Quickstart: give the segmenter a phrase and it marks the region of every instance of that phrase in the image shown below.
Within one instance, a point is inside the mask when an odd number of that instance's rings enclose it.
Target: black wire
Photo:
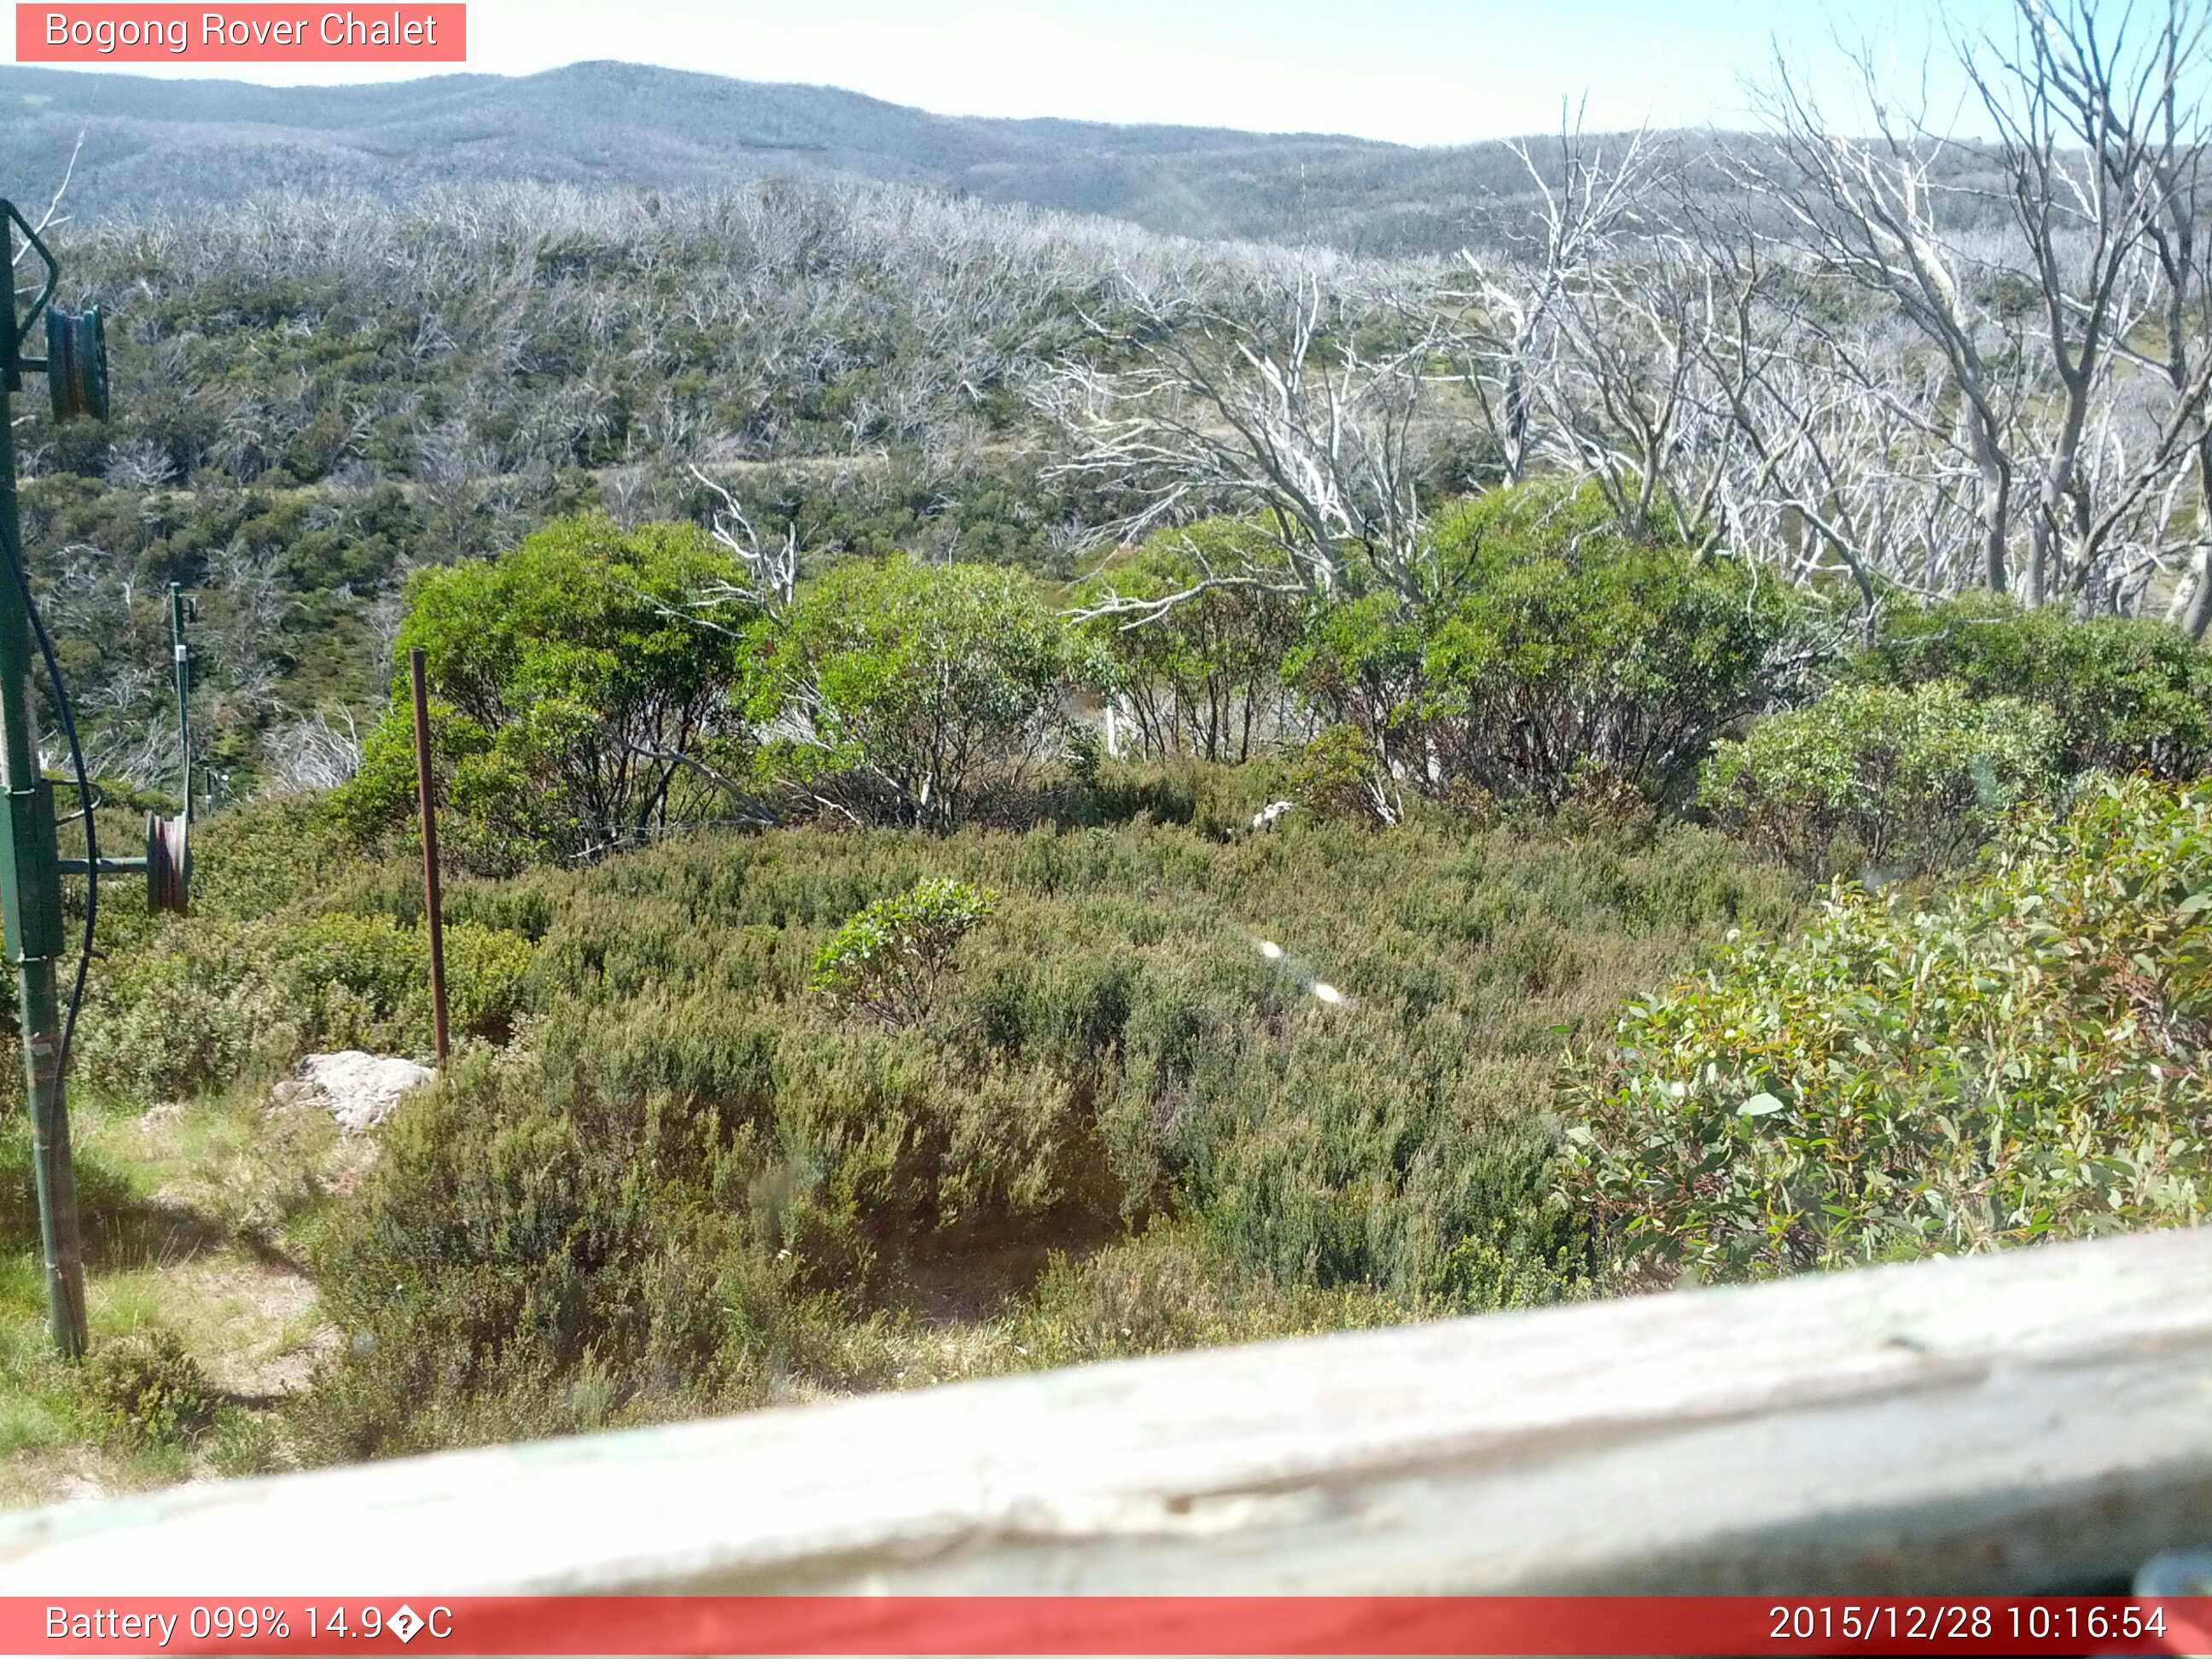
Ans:
[[[9,544],[1,549],[21,596],[52,688],[57,712],[68,743],[85,827],[87,857],[87,901],[81,952],[64,1029],[57,1073],[58,1079],[65,1079],[94,947],[98,902],[98,851],[94,805],[70,702],[52,647],[29,587],[21,549],[3,517],[0,519],[0,535],[8,536]]]

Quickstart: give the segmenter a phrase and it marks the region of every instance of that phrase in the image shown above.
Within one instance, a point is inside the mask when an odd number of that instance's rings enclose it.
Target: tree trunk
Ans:
[[[2185,635],[2193,641],[2203,641],[2209,623],[2212,623],[2212,545],[2200,546],[2194,556],[2185,600],[2176,620]]]
[[[2009,465],[1984,446],[1977,445],[1984,451],[1977,459],[1981,480],[1981,533],[1984,584],[1993,591],[2003,593],[2008,587],[2007,533],[2008,526],[2011,480]],[[2036,572],[2031,565],[2028,591],[2022,595],[2028,605],[2039,605],[2042,598]]]

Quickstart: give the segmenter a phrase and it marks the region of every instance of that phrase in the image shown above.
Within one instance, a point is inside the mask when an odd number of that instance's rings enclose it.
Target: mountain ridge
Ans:
[[[1127,221],[1158,233],[1212,239],[1327,242],[1362,252],[1399,252],[1459,246],[1469,226],[1527,188],[1520,161],[1501,142],[1433,149],[1323,132],[1261,133],[1197,125],[941,115],[831,86],[744,81],[683,70],[596,59],[520,77],[459,74],[343,87],[270,88],[246,82],[88,74],[24,65],[0,66],[0,152],[14,159],[0,187],[42,202],[84,138],[70,191],[71,210],[89,220],[196,210],[262,198],[340,190],[398,197],[441,185],[514,179],[649,190],[724,189],[778,173],[798,179],[860,179]]]

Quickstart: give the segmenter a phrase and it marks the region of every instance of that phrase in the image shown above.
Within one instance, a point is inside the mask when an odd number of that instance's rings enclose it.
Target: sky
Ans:
[[[1796,62],[1834,62],[1836,39],[1869,42],[1902,73],[1917,76],[1936,23],[1930,0],[469,0],[470,70],[517,76],[592,58],[618,58],[750,79],[831,84],[945,114],[1077,118],[1336,132],[1414,144],[1447,144],[1557,129],[1563,100],[1586,100],[1589,128],[1753,125],[1743,77],[1762,73],[1778,38]],[[361,65],[225,66],[225,76],[287,83],[368,78]],[[1969,30],[2005,23],[2013,0],[1953,0],[1949,15]],[[1935,102],[1954,106],[1958,88],[1938,77]],[[390,67],[379,78],[417,76],[420,66]]]

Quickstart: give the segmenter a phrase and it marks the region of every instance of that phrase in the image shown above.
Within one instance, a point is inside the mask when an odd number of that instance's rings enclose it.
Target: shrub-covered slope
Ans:
[[[1387,833],[1316,821],[1230,841],[1143,817],[1091,830],[702,836],[580,872],[461,884],[450,896],[453,933],[481,946],[453,970],[469,1024],[512,1038],[465,1046],[447,1081],[393,1121],[374,1180],[337,1213],[318,1270],[326,1308],[352,1337],[306,1410],[325,1454],[398,1449],[765,1399],[780,1391],[873,1385],[1134,1349],[1556,1297],[1580,1273],[1567,1218],[1547,1204],[1553,1063],[1570,1031],[1603,1029],[1624,995],[1674,975],[1730,925],[1783,926],[1799,890],[1693,828],[1585,832],[1419,822]],[[210,844],[204,913],[149,931],[136,972],[163,998],[161,1025],[100,1010],[99,1062],[120,1079],[193,1029],[205,1054],[282,1055],[363,1033],[420,1048],[423,1008],[390,942],[415,927],[420,892],[404,863],[356,872],[301,849],[299,816],[235,818]],[[917,1012],[887,1018],[811,988],[819,951],[854,915],[928,878],[957,878],[996,895]],[[1172,778],[1120,784],[1176,811]],[[1203,806],[1215,821],[1250,812],[1242,798]]]

